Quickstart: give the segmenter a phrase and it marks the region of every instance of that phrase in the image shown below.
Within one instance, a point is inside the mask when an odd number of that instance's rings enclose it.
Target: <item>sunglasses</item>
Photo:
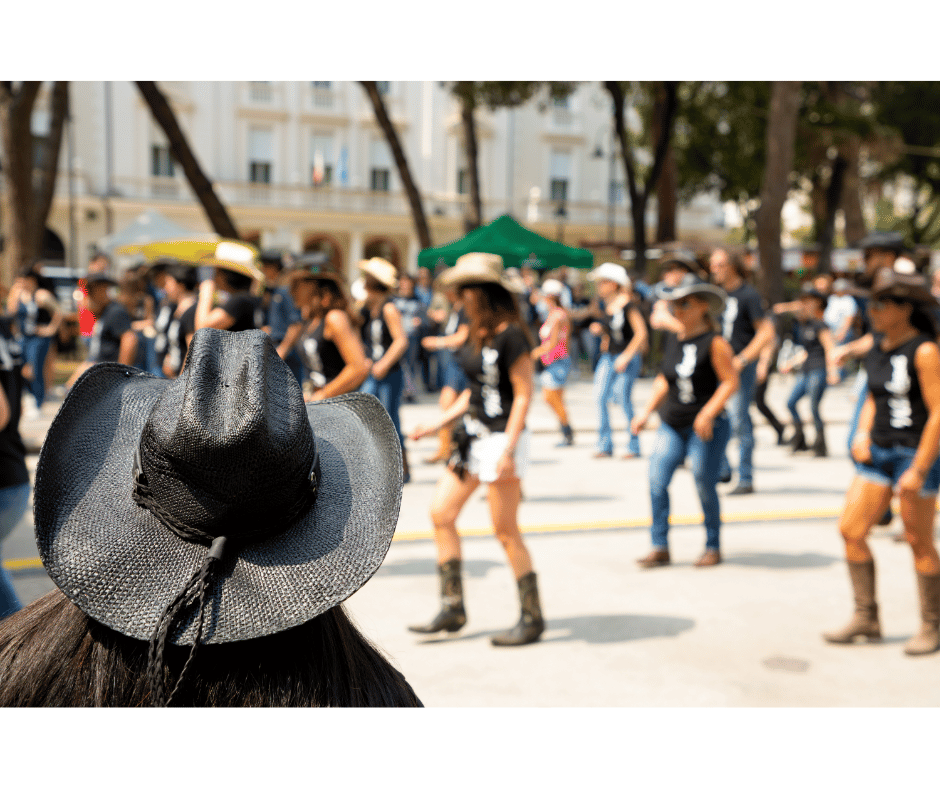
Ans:
[[[694,299],[690,297],[686,297],[672,301],[674,308],[679,309],[685,309],[696,302]]]

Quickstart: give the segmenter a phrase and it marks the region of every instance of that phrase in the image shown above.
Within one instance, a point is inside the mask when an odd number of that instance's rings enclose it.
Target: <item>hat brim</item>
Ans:
[[[263,283],[265,279],[263,271],[258,267],[243,263],[234,262],[213,257],[207,257],[199,260],[199,265],[204,265],[232,271],[246,276]]]
[[[654,290],[656,297],[667,301],[673,301],[688,296],[696,296],[702,298],[708,302],[710,313],[719,314],[724,308],[726,300],[726,294],[721,288],[707,283],[703,283],[690,286],[682,286],[670,287],[660,283]]]
[[[86,614],[110,628],[135,639],[149,640],[164,609],[193,575],[206,556],[206,546],[181,540],[131,498],[134,451],[152,408],[168,382],[119,364],[99,364],[87,372],[74,386],[50,428],[40,455],[35,482],[35,527],[40,556],[53,582]],[[393,424],[381,404],[373,395],[353,393],[305,406],[320,458],[320,483],[315,503],[297,523],[277,536],[230,551],[223,564],[222,579],[216,578],[208,588],[209,606],[201,642],[222,643],[260,637],[298,626],[346,600],[376,572],[388,551],[399,515],[402,486],[401,446]],[[196,624],[193,611],[170,637],[171,642],[185,645],[195,640]]]
[[[362,273],[367,274],[389,289],[394,291],[398,286],[398,278],[390,279],[386,271],[377,267],[373,267],[366,262],[359,265],[359,269]]]
[[[444,290],[480,284],[498,284],[511,293],[518,293],[522,292],[518,284],[505,276],[500,277],[489,272],[460,271],[456,268],[450,268],[439,275],[436,285],[438,289]]]
[[[938,307],[938,300],[934,297],[930,291],[925,288],[911,287],[904,285],[893,284],[893,285],[866,293],[870,298],[889,297],[901,299],[915,303],[923,306]]]

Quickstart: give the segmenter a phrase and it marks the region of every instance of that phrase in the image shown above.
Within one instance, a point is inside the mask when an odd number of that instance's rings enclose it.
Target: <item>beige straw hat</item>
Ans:
[[[219,242],[213,253],[199,260],[200,265],[207,265],[233,271],[263,283],[265,279],[264,274],[260,267],[258,253],[256,249],[251,245],[239,242],[226,240]]]
[[[455,266],[440,274],[438,278],[438,287],[442,289],[455,288],[467,285],[486,283],[495,283],[514,293],[520,292],[519,282],[513,277],[509,276],[504,268],[502,259],[499,255],[475,252],[463,255],[457,259]]]
[[[364,260],[359,263],[359,269],[364,273],[368,274],[387,287],[392,290],[398,288],[398,277],[396,268],[389,262],[382,258],[374,257],[367,260]]]

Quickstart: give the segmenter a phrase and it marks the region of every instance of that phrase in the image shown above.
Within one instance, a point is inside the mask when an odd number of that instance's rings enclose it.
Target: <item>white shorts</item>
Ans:
[[[480,482],[485,483],[495,482],[497,475],[497,464],[507,445],[507,435],[503,432],[495,432],[483,437],[473,439],[470,445],[467,467],[467,472],[472,475],[478,477]],[[520,479],[524,477],[529,461],[529,446],[530,438],[528,429],[524,429],[518,439],[514,456],[516,477]]]

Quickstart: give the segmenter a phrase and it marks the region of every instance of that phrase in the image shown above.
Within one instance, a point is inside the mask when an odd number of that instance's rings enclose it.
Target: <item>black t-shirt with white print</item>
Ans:
[[[505,430],[514,397],[509,371],[519,357],[530,352],[532,345],[522,328],[515,324],[510,324],[506,329],[486,341],[479,353],[470,341],[459,350],[459,360],[467,376],[471,393],[468,414],[472,418],[476,419],[491,431],[500,432]]]
[[[674,334],[668,332],[660,371],[666,379],[669,387],[665,398],[659,409],[660,419],[675,430],[682,430],[692,426],[698,414],[717,389],[719,381],[711,359],[711,346],[716,333],[709,331],[692,338],[680,341]]]
[[[115,301],[110,301],[95,322],[91,338],[88,361],[95,363],[102,362],[117,362],[119,357],[121,337],[127,332],[131,330],[131,317],[123,305]]]
[[[734,354],[738,354],[749,344],[756,334],[756,323],[763,318],[765,313],[759,293],[749,284],[744,283],[734,291],[728,293],[724,309],[721,318],[722,336],[728,341]]]
[[[874,399],[875,413],[871,431],[871,442],[881,447],[899,445],[914,448],[918,446],[928,415],[921,389],[914,359],[918,347],[925,342],[934,341],[929,335],[921,334],[889,351],[881,350],[881,335],[876,336],[875,345],[865,358],[864,364],[868,377],[868,388]]]
[[[798,320],[794,328],[796,342],[807,352],[807,357],[802,366],[803,371],[824,369],[826,365],[825,350],[819,338],[821,333],[829,328],[823,321],[815,319],[808,320]]]
[[[179,376],[188,349],[187,336],[195,333],[195,316],[197,305],[194,303],[185,310],[178,317],[174,315],[168,328],[168,345],[167,356],[173,376]]]
[[[634,332],[629,319],[631,312],[637,308],[632,302],[628,302],[623,308],[610,315],[605,312],[602,324],[610,339],[608,350],[610,354],[617,356],[622,354],[633,338]]]

